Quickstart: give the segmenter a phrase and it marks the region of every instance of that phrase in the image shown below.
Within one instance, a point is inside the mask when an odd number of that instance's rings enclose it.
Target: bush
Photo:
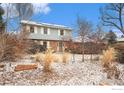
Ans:
[[[117,43],[112,46],[118,51],[117,57],[117,61],[121,63],[124,63],[124,43]]]
[[[38,44],[33,42],[31,48],[30,47],[29,52],[32,54],[36,54],[37,52],[41,52],[46,51],[46,48],[42,45],[38,45]]]
[[[0,61],[15,61],[20,58],[23,58],[21,57],[25,55],[23,54],[26,54],[30,44],[29,43],[27,39],[26,39],[28,34],[24,32],[21,32],[17,34],[12,33],[8,33],[7,32],[0,34]]]

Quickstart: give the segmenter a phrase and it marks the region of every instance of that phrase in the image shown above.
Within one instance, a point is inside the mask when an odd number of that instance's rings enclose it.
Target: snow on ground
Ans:
[[[124,85],[124,81],[123,83],[122,80],[111,80],[107,79],[106,75],[107,74],[102,71],[102,66],[101,68],[100,62],[96,62],[84,61],[86,62],[77,61],[73,63],[70,60],[70,62],[66,64],[60,63],[53,63],[51,66],[52,72],[43,72],[43,68],[44,67],[40,66],[41,67],[34,70],[23,71],[15,72],[3,72],[5,73],[0,72],[0,85],[99,85],[101,81],[102,82],[106,82],[110,85]],[[122,65],[118,67],[122,68],[120,69],[124,68],[124,66]],[[124,73],[121,73],[122,77],[124,78]]]

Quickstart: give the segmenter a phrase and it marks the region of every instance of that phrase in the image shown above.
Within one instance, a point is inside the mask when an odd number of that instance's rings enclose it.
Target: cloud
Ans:
[[[14,5],[12,4],[6,3],[2,3],[1,5],[3,8],[5,12],[4,17],[7,17],[7,14],[9,18],[12,18],[18,16],[18,13]],[[34,11],[34,14],[39,13],[44,14],[48,14],[51,10],[51,8],[50,8],[48,3],[32,3]],[[7,13],[7,11],[8,11],[8,12]]]
[[[39,3],[41,4],[37,3],[35,3],[33,4],[34,10],[34,12],[37,13],[48,14],[51,10],[51,8],[50,8],[48,3]]]

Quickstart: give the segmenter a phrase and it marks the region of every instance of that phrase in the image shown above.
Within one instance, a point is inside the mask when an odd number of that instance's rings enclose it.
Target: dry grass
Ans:
[[[53,61],[54,61],[54,57],[53,52],[51,49],[47,49],[45,53],[43,58],[44,66],[44,71],[46,72],[51,71],[50,66]]]
[[[63,62],[65,64],[69,61],[70,55],[69,53],[65,52],[62,54],[54,54],[52,49],[47,49],[44,54],[42,53],[36,53],[34,56],[34,58],[36,62],[40,62],[42,65],[43,63],[44,71],[47,72],[51,70],[51,67],[50,66],[52,62]]]
[[[60,54],[53,54],[54,58],[54,62],[62,62],[62,55]]]
[[[108,67],[113,63],[111,62],[115,59],[116,53],[116,52],[114,48],[108,48],[107,50],[103,51],[103,55],[101,60],[102,62],[103,67]]]
[[[41,53],[36,53],[34,56],[36,62],[42,62],[43,60],[43,56],[45,56]]]
[[[69,53],[65,52],[62,54],[62,61],[65,65],[69,60],[69,56],[70,57]]]
[[[114,61],[116,57],[115,57],[117,53],[114,48],[108,48],[108,50],[104,51],[103,52],[102,61],[102,65],[104,70],[107,74],[107,78],[112,79],[114,77],[116,79],[118,79],[120,74],[120,71],[117,67],[113,62]]]

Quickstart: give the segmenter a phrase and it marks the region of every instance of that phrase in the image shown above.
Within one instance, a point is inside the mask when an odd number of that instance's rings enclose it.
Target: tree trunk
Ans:
[[[73,52],[72,57],[72,63],[76,62],[75,61],[75,54]]]
[[[92,52],[91,54],[90,60],[92,63]]]
[[[92,61],[93,57],[92,59],[93,55],[93,46],[90,46],[91,48],[90,47],[91,51],[90,49],[91,53],[90,56],[91,54],[90,59],[91,63]]]
[[[82,39],[82,62],[84,62],[84,39]]]

